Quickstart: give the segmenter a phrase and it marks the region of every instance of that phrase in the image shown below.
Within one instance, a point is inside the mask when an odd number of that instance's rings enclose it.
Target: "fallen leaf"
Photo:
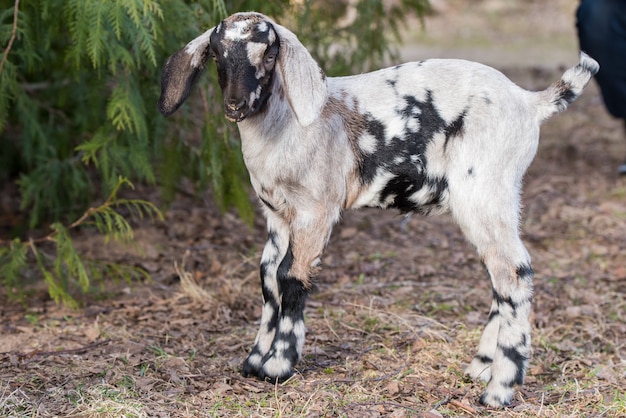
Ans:
[[[400,390],[398,381],[394,381],[396,380],[389,382],[386,386],[384,390],[390,394],[393,395],[397,394]]]
[[[229,391],[233,390],[232,386],[229,385],[223,382],[218,382],[213,385],[212,390],[217,394],[221,395]]]
[[[146,392],[150,392],[152,389],[156,381],[154,378],[148,377],[136,377],[135,380],[135,387],[141,391]]]
[[[84,332],[85,336],[89,342],[94,342],[100,335],[100,328],[97,322],[96,320],[96,322],[86,328],[85,328]]]

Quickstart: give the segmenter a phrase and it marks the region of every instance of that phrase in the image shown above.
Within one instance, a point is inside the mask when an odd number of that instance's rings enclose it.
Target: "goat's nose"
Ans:
[[[245,107],[247,103],[246,99],[229,99],[227,103],[227,106],[228,110],[234,111],[238,111]]]

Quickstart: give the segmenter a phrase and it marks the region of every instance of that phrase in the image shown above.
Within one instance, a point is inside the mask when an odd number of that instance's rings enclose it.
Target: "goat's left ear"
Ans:
[[[306,127],[319,118],[327,99],[327,88],[326,77],[323,71],[307,50],[293,33],[284,27],[273,22],[272,24],[280,40],[280,50],[278,56],[277,66],[281,76],[287,99],[301,126]]]
[[[188,97],[194,85],[204,69],[209,53],[210,38],[214,28],[212,28],[190,42],[183,48],[168,58],[163,67],[161,78],[161,93],[158,103],[159,110],[163,115],[168,116],[176,111]]]

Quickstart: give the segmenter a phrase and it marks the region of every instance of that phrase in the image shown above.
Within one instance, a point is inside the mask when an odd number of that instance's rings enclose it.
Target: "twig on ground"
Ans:
[[[477,413],[479,412],[470,406],[462,403],[456,400],[452,399],[449,403],[452,405],[465,411],[472,414],[479,414]]]
[[[51,351],[42,351],[36,350],[26,353],[4,352],[0,353],[0,356],[6,357],[15,356],[22,359],[27,359],[35,357],[41,357],[54,355],[75,354],[81,354],[98,347],[109,343],[111,341],[109,339],[97,342],[81,347],[73,349],[66,349]]]

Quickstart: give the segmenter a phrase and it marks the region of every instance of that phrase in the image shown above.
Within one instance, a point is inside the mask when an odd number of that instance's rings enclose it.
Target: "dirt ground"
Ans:
[[[259,259],[266,236],[261,216],[250,229],[229,213],[221,217],[208,196],[201,202],[182,190],[162,224],[137,226],[137,242],[142,251],[106,246],[89,234],[77,237],[85,254],[136,264],[151,272],[152,282],[114,285],[106,294],[90,298],[83,309],[68,311],[43,296],[32,300],[27,308],[0,298],[0,416],[192,417],[235,416],[458,417],[462,416],[543,417],[626,417],[626,179],[614,173],[626,154],[626,142],[621,124],[606,114],[594,83],[569,110],[545,123],[538,154],[525,179],[522,231],[536,272],[533,323],[533,357],[526,381],[507,410],[492,410],[477,403],[483,385],[466,380],[462,372],[474,353],[490,307],[490,283],[475,253],[449,216],[404,218],[396,213],[368,210],[347,213],[334,232],[306,309],[307,340],[297,374],[285,384],[275,385],[241,377],[238,370],[253,342],[260,318]],[[543,89],[577,59],[572,0],[518,2],[441,0],[432,3],[444,13],[427,19],[427,34],[417,31],[407,38],[416,46],[402,50],[418,56],[458,44],[459,56],[480,58],[504,71],[512,80],[529,89]],[[528,47],[532,33],[544,59],[525,60],[521,50]],[[158,195],[152,190],[140,190],[142,197]],[[498,44],[505,58],[497,62]]]

